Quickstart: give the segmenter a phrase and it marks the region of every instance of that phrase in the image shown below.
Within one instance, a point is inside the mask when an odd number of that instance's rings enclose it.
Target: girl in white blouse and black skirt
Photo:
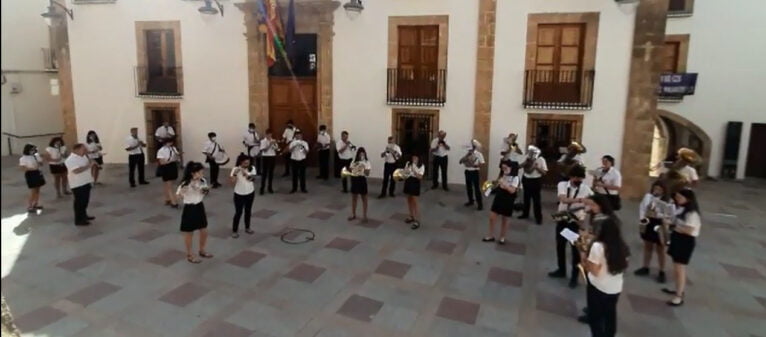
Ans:
[[[254,181],[257,174],[255,167],[251,165],[251,157],[241,152],[236,161],[236,165],[232,170],[230,174],[230,181],[234,187],[234,194],[235,214],[233,218],[232,235],[233,238],[238,238],[239,221],[244,212],[245,233],[252,234],[255,232],[250,228],[251,220],[251,212],[254,199],[255,191]]]
[[[350,165],[349,169],[356,166],[363,167],[363,175],[355,176],[351,176],[352,211],[352,215],[347,219],[351,221],[356,219],[356,213],[357,199],[361,196],[363,215],[362,222],[366,223],[368,220],[367,216],[368,202],[368,190],[367,177],[371,170],[371,164],[368,159],[364,147],[360,147],[357,151],[354,160]]]
[[[482,241],[487,242],[494,242],[495,224],[497,217],[501,216],[501,229],[498,244],[505,245],[505,238],[508,227],[508,222],[512,215],[517,190],[520,180],[516,171],[512,169],[512,165],[510,161],[502,161],[501,168],[502,175],[499,179],[494,199],[491,207],[491,211],[489,219],[489,235],[483,238]]]
[[[63,189],[63,194],[67,195],[71,194],[68,187],[67,169],[64,163],[68,153],[62,137],[53,137],[49,143],[49,145],[46,149],[46,153],[44,155],[45,159],[48,161],[51,173],[54,177],[54,186],[57,193],[57,197],[61,197]]]
[[[684,302],[684,295],[686,283],[686,269],[696,245],[696,238],[699,234],[701,225],[701,221],[699,208],[695,194],[691,189],[684,189],[674,194],[674,199],[678,208],[678,214],[675,220],[675,226],[670,238],[670,245],[668,249],[668,253],[672,258],[674,265],[674,273],[676,286],[676,290],[672,290],[665,288],[662,291],[668,294],[676,295],[666,303],[671,306],[681,306]]]
[[[404,183],[404,188],[403,192],[407,195],[407,200],[409,216],[404,222],[411,224],[411,229],[415,230],[420,227],[420,221],[419,223],[420,214],[418,202],[418,198],[420,194],[422,178],[425,172],[425,168],[417,155],[413,154],[411,158],[411,161],[406,164],[404,169],[408,176]]]
[[[658,201],[670,203],[670,199],[663,184],[658,181],[652,184],[651,191],[645,195],[639,207],[640,235],[644,243],[643,266],[633,273],[638,276],[647,276],[650,272],[649,266],[652,258],[653,252],[657,251],[659,270],[657,278],[657,282],[662,283],[666,283],[665,266],[665,251],[666,242],[662,242],[660,231],[662,230],[663,222],[665,218],[656,205]]]
[[[174,208],[178,208],[176,197],[172,190],[173,188],[173,182],[178,179],[178,172],[179,168],[180,154],[174,145],[174,138],[169,138],[164,141],[164,146],[158,150],[157,155],[158,166],[157,169],[157,176],[162,178],[163,182],[163,192],[165,199],[165,204]]]
[[[87,132],[86,141],[86,146],[89,158],[99,165],[91,166],[91,173],[93,177],[94,181],[94,185],[102,185],[98,181],[99,173],[103,168],[103,157],[104,153],[101,153],[103,149],[98,136],[95,131],[91,130]]]
[[[19,160],[19,166],[25,173],[25,178],[27,185],[30,190],[30,195],[28,201],[28,212],[35,213],[39,210],[42,210],[43,207],[39,205],[40,187],[46,183],[43,175],[40,170],[40,169],[43,164],[43,160],[39,154],[35,145],[31,144],[26,144],[23,150],[23,154]]]
[[[210,258],[214,257],[205,250],[207,238],[207,219],[203,200],[209,191],[209,187],[206,180],[203,178],[204,172],[204,167],[201,163],[190,161],[186,166],[183,178],[177,190],[176,195],[183,200],[184,205],[182,213],[180,229],[183,233],[188,262],[193,263],[200,263],[201,261],[192,252],[193,233],[198,230],[200,231],[199,247],[199,256],[205,258]]]

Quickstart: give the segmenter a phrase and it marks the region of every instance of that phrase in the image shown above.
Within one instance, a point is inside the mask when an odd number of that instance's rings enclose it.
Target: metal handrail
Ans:
[[[3,135],[8,136],[7,141],[9,153],[9,155],[13,155],[12,147],[11,142],[11,137],[19,139],[24,139],[41,137],[48,136],[60,136],[64,135],[64,132],[48,133],[22,136],[13,134],[6,132],[2,132]]]

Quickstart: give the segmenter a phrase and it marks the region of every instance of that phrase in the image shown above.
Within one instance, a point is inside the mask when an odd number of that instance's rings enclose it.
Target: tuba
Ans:
[[[583,145],[576,141],[572,141],[567,148],[568,152],[560,162],[561,168],[561,175],[565,177],[569,177],[569,171],[574,167],[581,164],[574,159],[578,155],[586,153],[587,149]]]
[[[680,148],[677,153],[678,159],[669,167],[668,171],[661,175],[659,179],[661,180],[666,187],[670,196],[681,190],[688,187],[691,182],[679,171],[688,165],[697,165],[701,163],[701,158],[694,150],[687,148]]]
[[[533,145],[529,145],[527,151],[527,158],[523,164],[523,168],[525,173],[533,173],[534,169],[534,165],[541,152],[539,148]]]

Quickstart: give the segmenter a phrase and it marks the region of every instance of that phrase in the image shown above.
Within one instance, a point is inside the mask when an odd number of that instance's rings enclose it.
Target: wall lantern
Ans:
[[[49,4],[47,12],[41,14],[41,15],[49,26],[53,25],[52,24],[52,19],[62,17],[61,13],[57,12],[55,6],[59,6],[68,15],[71,20],[73,20],[73,10],[68,9],[63,5],[53,0],[49,0]]]
[[[360,15],[364,8],[361,2],[361,0],[348,0],[350,1],[343,5],[343,7],[345,10],[349,18],[353,20],[354,19]]]
[[[224,16],[224,9],[222,4],[217,0],[215,0],[215,3],[218,8],[216,8],[212,6],[213,0],[204,0],[205,4],[204,6],[199,8],[198,10],[201,14],[206,15],[215,15],[219,13],[220,11],[221,16]]]

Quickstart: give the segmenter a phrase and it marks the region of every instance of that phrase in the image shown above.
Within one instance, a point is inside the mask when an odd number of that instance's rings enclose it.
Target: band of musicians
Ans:
[[[156,175],[162,182],[155,192],[163,195],[165,206],[181,209],[180,226],[188,262],[195,264],[214,257],[207,247],[207,221],[203,199],[226,183],[233,188],[232,239],[240,238],[240,222],[244,222],[244,234],[252,235],[257,224],[251,224],[251,211],[257,195],[274,194],[274,172],[278,157],[284,161],[283,177],[291,177],[291,193],[308,193],[311,182],[306,179],[307,162],[315,158],[318,165],[316,183],[329,184],[331,174],[340,181],[336,188],[350,196],[349,222],[368,222],[368,179],[374,166],[382,166],[381,188],[377,199],[396,198],[400,190],[406,198],[407,217],[404,222],[413,230],[432,224],[420,212],[419,198],[424,193],[446,193],[451,152],[464,173],[466,206],[482,212],[488,204],[486,235],[476,239],[488,244],[505,245],[507,232],[518,221],[528,221],[539,226],[550,225],[556,263],[547,275],[574,289],[583,283],[588,304],[579,320],[590,325],[593,336],[616,336],[616,310],[631,253],[624,240],[624,235],[639,235],[643,242],[643,254],[633,260],[636,277],[653,277],[658,284],[667,284],[668,272],[675,286],[658,289],[667,294],[669,306],[677,307],[684,304],[686,273],[701,227],[700,212],[694,189],[699,178],[694,166],[700,163],[699,154],[687,148],[678,149],[676,161],[662,168],[662,176],[650,185],[637,211],[638,219],[620,219],[615,212],[621,209],[622,176],[611,155],[603,154],[593,169],[582,159],[587,150],[583,144],[572,140],[555,161],[543,157],[541,149],[534,145],[520,146],[514,132],[503,138],[500,152],[489,155],[499,160],[500,171],[497,177],[480,181],[487,163],[481,143],[475,139],[453,142],[442,129],[428,144],[429,155],[405,154],[393,136],[381,141],[382,152],[367,152],[377,144],[355,145],[349,131],[341,130],[339,139],[333,139],[325,125],[319,126],[316,139],[306,140],[303,133],[290,119],[278,139],[268,127],[260,134],[251,122],[237,140],[243,146],[239,149],[224,149],[216,132],[210,131],[205,142],[199,147],[200,161],[184,161],[185,152],[177,148],[175,130],[167,121],[155,131],[157,168]],[[98,176],[103,167],[103,153],[97,133],[90,131],[84,143],[72,144],[70,154],[61,137],[53,138],[43,154],[32,144],[27,145],[19,162],[30,191],[27,207],[30,213],[41,214],[40,189],[46,183],[41,170],[48,164],[59,198],[73,193],[74,225],[84,227],[96,222],[87,209],[93,186],[99,185]],[[131,188],[149,184],[145,172],[147,142],[139,137],[137,128],[131,128],[124,142],[128,165],[128,183]],[[555,165],[555,211],[548,219],[543,213],[542,191],[545,178],[553,174],[550,166]],[[220,168],[232,161],[233,166],[226,179],[219,179]],[[431,188],[424,190],[423,179],[430,164]],[[199,243],[196,252],[193,248],[193,232],[199,232]],[[666,253],[673,266],[666,269]],[[657,263],[651,264],[656,253]]]

